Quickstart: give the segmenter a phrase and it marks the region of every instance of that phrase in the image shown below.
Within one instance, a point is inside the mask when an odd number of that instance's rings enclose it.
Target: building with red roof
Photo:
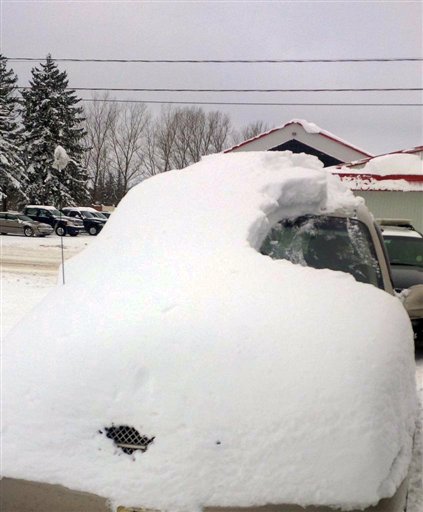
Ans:
[[[323,163],[325,167],[339,165],[353,161],[371,157],[373,155],[351,144],[329,132],[320,128],[315,124],[304,120],[294,119],[281,126],[268,131],[232,147],[225,151],[226,153],[240,151],[283,151],[287,150],[297,153],[307,153],[318,157]]]
[[[251,151],[282,151],[289,150],[295,153],[306,153],[318,157],[329,170],[340,177],[355,194],[364,197],[367,205],[377,218],[402,218],[411,220],[416,228],[423,232],[423,146],[376,156],[305,120],[293,119],[282,126],[267,131],[230,148],[224,152]]]

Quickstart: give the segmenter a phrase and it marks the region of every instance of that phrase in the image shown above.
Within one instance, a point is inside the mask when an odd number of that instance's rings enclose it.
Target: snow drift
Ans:
[[[344,273],[300,267],[285,261],[274,261],[257,251],[272,224],[281,218],[342,208],[353,209],[358,200],[313,157],[288,153],[237,153],[210,157],[182,171],[174,171],[153,178],[130,190],[96,240],[66,266],[67,284],[54,289],[10,334],[4,345],[3,382],[3,475],[55,483],[109,497],[114,504],[191,511],[214,505],[247,505],[271,503],[322,504],[346,507],[370,505],[392,494],[406,475],[410,459],[414,421],[414,363],[411,331],[406,313],[395,298]],[[145,453],[124,454],[105,434],[105,427],[127,425],[153,440]]]

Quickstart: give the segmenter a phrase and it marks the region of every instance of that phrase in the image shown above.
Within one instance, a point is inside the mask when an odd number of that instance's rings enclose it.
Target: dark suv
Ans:
[[[91,212],[83,208],[71,207],[67,207],[62,209],[63,214],[70,218],[77,219],[83,222],[84,229],[91,235],[97,235],[101,230],[104,226],[107,221],[106,219],[102,219],[98,216]]]
[[[81,220],[65,216],[58,210],[55,207],[42,205],[29,205],[24,208],[23,214],[36,221],[51,225],[58,236],[64,236],[68,234],[71,236],[77,236],[80,232],[84,230],[84,226]]]

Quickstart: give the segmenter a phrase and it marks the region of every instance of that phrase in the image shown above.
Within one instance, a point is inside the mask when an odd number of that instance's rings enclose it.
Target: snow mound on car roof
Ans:
[[[142,183],[128,193],[95,241],[66,266],[67,285],[58,287],[11,332],[4,346],[3,379],[3,475],[55,483],[109,497],[114,505],[141,506],[159,509],[193,511],[205,506],[245,506],[269,503],[324,504],[348,507],[368,505],[392,494],[405,476],[409,464],[414,423],[414,381],[412,337],[408,319],[398,300],[371,286],[361,284],[345,273],[305,268],[263,256],[257,250],[272,224],[281,218],[336,209],[353,209],[358,201],[312,157],[288,153],[241,153],[209,157],[186,169],[163,174]],[[107,428],[131,427],[151,441],[146,452],[123,453],[107,435]]]

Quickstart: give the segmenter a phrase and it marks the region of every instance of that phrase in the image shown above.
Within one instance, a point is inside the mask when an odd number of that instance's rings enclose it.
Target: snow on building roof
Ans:
[[[240,143],[226,150],[225,153],[231,152],[237,149],[249,144],[254,141],[258,140],[294,124],[300,125],[308,134],[318,134],[324,137],[360,153],[366,157],[371,157],[371,154],[356,146],[340,138],[328,131],[324,130],[314,123],[312,123],[302,119],[292,119],[283,125],[278,127],[276,127],[254,137]]]
[[[184,170],[163,173],[130,189],[94,243],[66,263],[66,286],[57,286],[7,337],[3,344],[2,475],[53,483],[111,498],[112,504],[191,512],[207,506],[245,506],[278,503],[362,508],[394,493],[406,474],[411,455],[415,396],[413,340],[408,316],[398,299],[345,273],[311,269],[259,254],[260,245],[273,224],[283,218],[338,209],[352,210],[363,203],[315,158],[302,154],[270,152],[256,153],[246,152],[212,156]],[[121,427],[151,440],[146,452],[123,453],[107,435]]]
[[[341,166],[327,168],[341,177],[342,181],[346,183],[351,189],[356,190],[401,191],[423,191],[423,147],[419,146],[408,150],[399,151],[365,159]]]

